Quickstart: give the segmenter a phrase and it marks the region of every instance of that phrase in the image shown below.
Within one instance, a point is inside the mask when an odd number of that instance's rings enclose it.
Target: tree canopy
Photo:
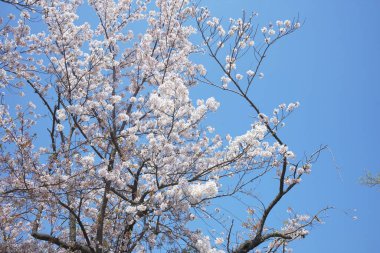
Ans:
[[[32,2],[10,2],[19,10],[0,21],[0,87],[4,95],[0,112],[0,248],[6,252],[131,252],[148,252],[158,250],[173,252],[263,252],[289,251],[288,245],[291,241],[304,238],[309,232],[308,227],[321,221],[319,215],[324,209],[310,216],[296,213],[290,207],[282,225],[270,223],[271,213],[283,197],[300,183],[303,176],[309,173],[324,146],[299,159],[283,140],[281,134],[285,119],[299,106],[298,102],[281,104],[270,113],[263,112],[251,96],[254,82],[264,76],[260,68],[272,45],[301,27],[299,19],[282,20],[260,27],[255,22],[256,13],[243,13],[241,18],[225,20],[213,17],[209,9],[189,0],[120,0],[92,0],[85,2],[74,0],[41,0]],[[190,99],[190,92],[196,85],[208,85],[225,92],[226,96],[236,96],[249,105],[254,116],[251,125],[244,134],[237,136],[217,134],[213,126],[205,125],[206,116],[218,110],[219,102],[211,95],[206,99]],[[190,225],[200,220],[214,218],[214,200],[230,197],[249,198],[248,216],[245,222],[218,220],[224,229],[214,238],[201,228],[195,229]],[[250,190],[264,177],[275,193],[269,201],[256,198]],[[208,75],[204,62],[196,62],[200,59],[215,65],[219,72]],[[245,56],[255,60],[251,67],[241,63]]]

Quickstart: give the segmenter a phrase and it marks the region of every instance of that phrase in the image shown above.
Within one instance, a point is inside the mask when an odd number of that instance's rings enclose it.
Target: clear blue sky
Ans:
[[[360,178],[366,170],[380,171],[380,149],[379,114],[380,98],[380,36],[378,30],[378,21],[380,17],[380,0],[319,0],[315,1],[307,0],[207,0],[202,3],[209,6],[214,16],[239,17],[242,9],[259,12],[259,21],[263,24],[300,15],[306,22],[300,31],[281,41],[270,52],[263,69],[266,77],[257,84],[253,93],[257,103],[269,113],[273,107],[283,102],[300,101],[302,106],[287,120],[287,125],[284,129],[285,139],[300,156],[305,151],[310,152],[320,144],[329,144],[330,151],[325,151],[313,169],[313,173],[303,180],[303,184],[285,199],[285,203],[296,207],[298,211],[313,211],[325,206],[335,206],[334,210],[330,211],[324,225],[315,227],[306,239],[293,244],[295,252],[315,253],[320,252],[380,252],[379,230],[380,226],[380,188],[369,188],[360,184]],[[247,114],[249,108],[242,105],[236,100],[215,96],[223,101],[218,115],[213,116],[218,130],[243,132],[252,120]],[[352,216],[358,216],[357,220],[353,221]]]
[[[379,230],[380,226],[380,188],[369,188],[360,184],[360,177],[364,175],[366,170],[380,171],[380,134],[378,129],[380,100],[380,36],[378,30],[378,20],[380,16],[380,0],[286,0],[204,0],[203,4],[209,6],[214,16],[239,17],[242,9],[260,12],[259,20],[263,25],[270,21],[291,18],[298,15],[307,21],[300,31],[284,39],[271,50],[264,66],[265,79],[258,82],[252,94],[258,105],[268,113],[277,105],[283,102],[301,101],[301,106],[287,121],[287,126],[283,132],[286,141],[300,156],[305,151],[310,153],[321,144],[329,144],[330,150],[324,152],[310,176],[304,178],[302,184],[284,200],[283,206],[291,205],[299,211],[311,213],[326,206],[335,206],[334,210],[330,211],[324,225],[315,227],[307,238],[292,245],[296,252],[318,253],[323,252],[343,252],[347,253],[366,252],[380,252]],[[219,132],[242,133],[249,127],[253,115],[246,106],[234,98],[224,96],[218,91],[211,89],[204,89],[208,93],[198,94],[205,97],[213,95],[222,102],[219,112],[208,119]],[[358,216],[357,220],[353,221],[352,216]],[[2,15],[9,11],[1,10]]]

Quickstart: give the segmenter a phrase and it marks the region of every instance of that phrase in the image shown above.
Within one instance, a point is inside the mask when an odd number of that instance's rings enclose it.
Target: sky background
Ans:
[[[336,208],[328,212],[324,225],[316,226],[307,238],[292,244],[295,252],[315,253],[320,252],[380,252],[379,230],[380,226],[380,189],[360,185],[360,179],[367,171],[380,172],[379,151],[380,134],[378,128],[379,124],[380,64],[380,36],[378,32],[378,21],[380,17],[380,1],[376,0],[286,0],[204,0],[202,4],[208,6],[214,16],[228,18],[241,16],[242,10],[259,12],[258,24],[265,25],[278,19],[291,19],[299,15],[305,22],[301,30],[287,37],[274,46],[269,53],[262,70],[265,74],[265,78],[257,82],[251,94],[254,100],[267,115],[279,104],[300,101],[301,107],[286,121],[287,125],[281,133],[287,144],[301,157],[304,151],[310,154],[322,144],[327,144],[330,148],[322,154],[311,175],[303,178],[302,184],[285,198],[282,207],[291,206],[298,211],[311,214],[329,205]],[[214,96],[222,103],[218,112],[209,116],[208,121],[220,133],[242,134],[248,129],[253,120],[254,115],[249,108],[236,97],[228,96],[214,89],[200,87],[192,93],[193,98]],[[273,218],[280,220],[285,216],[276,214]],[[3,9],[0,12],[3,16],[9,10]],[[207,69],[212,74],[214,69]]]
[[[314,165],[312,175],[303,178],[303,183],[284,200],[283,206],[290,205],[298,211],[312,213],[325,206],[332,206],[336,208],[328,212],[324,225],[316,226],[307,238],[293,244],[292,248],[297,252],[315,253],[320,252],[380,252],[379,228],[380,224],[380,188],[370,188],[360,184],[360,179],[367,171],[380,172],[379,151],[380,134],[378,130],[379,121],[380,91],[379,87],[380,55],[380,37],[377,31],[380,7],[380,1],[374,0],[361,1],[357,0],[320,0],[316,1],[306,0],[209,0],[203,2],[211,11],[214,16],[227,18],[240,16],[243,9],[247,11],[255,11],[259,13],[258,22],[263,25],[281,19],[290,19],[299,15],[305,22],[301,30],[282,40],[271,49],[262,70],[265,74],[265,78],[257,82],[251,94],[258,105],[268,114],[279,104],[300,101],[301,107],[286,121],[287,125],[282,131],[285,141],[300,157],[305,151],[310,153],[321,144],[327,144],[330,148],[322,154],[318,162]],[[217,114],[209,117],[210,122],[214,122],[216,129],[223,132],[243,133],[252,121],[249,107],[231,97],[226,97],[215,91],[215,97],[221,101],[221,107]],[[352,218],[357,215],[357,220]]]

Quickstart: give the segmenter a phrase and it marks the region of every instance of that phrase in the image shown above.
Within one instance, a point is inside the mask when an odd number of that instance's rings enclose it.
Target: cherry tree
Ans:
[[[285,20],[259,27],[255,20],[256,14],[243,14],[241,18],[222,21],[212,15],[208,9],[188,0],[119,0],[91,0],[84,2],[77,0],[40,0],[19,2],[8,1],[20,9],[0,20],[0,87],[2,91],[0,117],[0,251],[5,252],[147,252],[159,250],[171,252],[289,252],[288,244],[309,234],[308,227],[321,221],[319,215],[324,209],[311,216],[299,214],[289,209],[283,225],[270,223],[271,214],[282,198],[299,184],[303,175],[311,173],[311,167],[324,147],[298,160],[295,154],[282,139],[280,135],[284,120],[299,106],[298,102],[279,105],[271,114],[262,112],[251,96],[252,84],[263,76],[261,67],[270,47],[282,38],[296,31],[301,25],[298,19]],[[191,100],[190,93],[196,85],[208,85],[225,92],[225,96],[237,96],[247,103],[255,117],[245,133],[239,136],[222,136],[216,133],[214,127],[205,125],[205,117],[219,108],[219,102],[214,98]],[[240,223],[234,220],[216,220],[223,223],[217,236],[190,225],[213,216],[215,199],[231,198],[247,198],[249,205],[240,215],[247,220]],[[264,177],[270,178],[269,184],[276,192],[269,202],[255,198],[250,189]],[[219,73],[207,74],[206,67],[191,57],[202,53],[205,60],[219,69]],[[253,66],[239,64],[245,56],[257,60]]]
[[[4,0],[0,0],[0,2],[10,5],[14,6],[15,7],[20,10],[27,9],[25,10],[35,11],[38,9],[34,7],[37,7],[38,3],[39,0]]]

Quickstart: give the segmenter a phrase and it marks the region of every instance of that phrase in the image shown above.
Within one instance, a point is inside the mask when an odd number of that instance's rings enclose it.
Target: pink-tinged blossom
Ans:
[[[218,245],[223,244],[224,243],[224,239],[220,237],[217,237],[215,240],[215,244]]]

